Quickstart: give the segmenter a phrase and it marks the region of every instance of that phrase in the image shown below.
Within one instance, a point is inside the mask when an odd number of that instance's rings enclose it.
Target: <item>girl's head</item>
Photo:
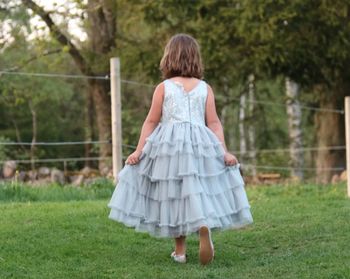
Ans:
[[[203,66],[202,64],[199,46],[196,40],[192,36],[185,34],[177,34],[172,37],[168,42],[165,48],[163,56],[160,63],[160,69],[162,74],[165,79],[177,76],[188,77],[193,77],[201,79],[203,75]]]

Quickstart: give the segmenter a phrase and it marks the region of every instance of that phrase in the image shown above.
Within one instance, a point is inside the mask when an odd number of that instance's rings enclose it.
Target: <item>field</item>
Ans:
[[[103,182],[85,189],[51,185],[41,188],[31,188],[20,185],[0,185],[0,278],[350,278],[350,199],[346,197],[346,187],[344,183],[330,186],[312,185],[297,185],[251,186],[246,188],[255,223],[241,230],[227,231],[212,234],[217,254],[214,263],[204,268],[198,264],[198,242],[195,234],[188,238],[188,264],[182,265],[172,262],[169,256],[173,248],[173,241],[168,239],[156,239],[133,230],[108,219],[108,211],[107,204],[114,185]]]

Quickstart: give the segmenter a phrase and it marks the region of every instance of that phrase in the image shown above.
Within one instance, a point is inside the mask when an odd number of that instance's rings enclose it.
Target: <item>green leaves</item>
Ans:
[[[254,6],[248,1],[242,1],[242,14],[236,19],[238,35],[243,38],[247,48],[251,50],[254,55],[254,62],[261,69],[265,69],[270,76],[275,76],[279,74],[284,74],[290,76],[299,83],[308,86],[326,80],[332,83],[333,76],[325,75],[324,70],[329,74],[329,70],[334,71],[335,67],[344,72],[344,80],[349,74],[347,64],[350,57],[349,45],[350,35],[350,29],[347,21],[349,1],[337,1],[333,2],[325,1],[310,1],[280,1],[276,4],[269,1],[256,2]]]

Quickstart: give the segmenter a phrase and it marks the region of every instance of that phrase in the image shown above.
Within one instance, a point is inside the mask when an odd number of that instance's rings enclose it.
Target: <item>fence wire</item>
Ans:
[[[110,76],[108,74],[103,76],[93,76],[70,74],[48,73],[38,73],[20,72],[16,71],[0,70],[0,75],[13,75],[28,76],[39,77],[60,78],[64,78],[87,79],[93,79],[106,80],[110,80]],[[303,104],[299,104],[300,108],[304,110],[308,110],[321,112],[334,113],[344,114],[344,110],[338,109],[326,109],[308,106]],[[282,103],[274,102],[263,100],[246,100],[246,102],[251,103],[257,103],[265,105],[272,106],[286,107],[287,105]],[[121,79],[121,82],[124,83],[141,86],[152,88],[155,88],[155,85],[136,81],[132,80]],[[230,98],[233,100],[239,100],[239,98]]]
[[[342,171],[346,169],[346,167],[323,168],[319,168],[307,167],[297,168],[286,166],[275,166],[263,165],[259,165],[240,163],[241,167],[244,169],[249,169],[254,168],[258,169],[277,170],[296,170],[313,171],[311,172],[320,171]],[[110,156],[107,156],[103,157],[79,157],[55,158],[41,159],[37,159],[29,160],[31,159],[17,160],[10,160],[18,163],[28,164],[33,163],[41,163],[56,162],[79,161],[91,161],[106,160],[110,160],[113,158]],[[124,155],[121,159],[125,160],[128,158]],[[2,164],[8,161],[0,161],[1,165]]]
[[[92,76],[71,74],[49,73],[32,73],[6,70],[2,70],[0,73],[0,77],[3,75],[9,75],[26,76],[50,78],[61,78],[84,79],[111,80],[109,75]],[[244,164],[241,163],[242,168],[252,169],[250,168],[274,170],[290,170],[319,171],[341,171],[346,169],[345,167],[325,168],[302,167],[298,168],[287,166],[272,166],[266,165]],[[35,145],[48,146],[94,144],[111,144],[111,140],[104,141],[78,141],[56,142],[0,142],[0,145]],[[59,158],[49,158],[43,159],[11,160],[17,163],[29,164],[30,163],[56,162],[79,161],[90,161],[109,160],[113,157],[81,157]],[[290,148],[278,148],[274,149],[251,150],[243,151],[229,151],[235,154],[247,154],[253,152],[256,154],[261,153],[272,153],[289,152]],[[297,148],[296,151],[312,151],[345,150],[346,146],[325,146],[323,147],[307,147]],[[344,114],[344,110],[338,109],[326,109],[308,106],[300,103],[300,109],[322,112]],[[262,100],[246,100],[247,103],[255,103],[270,106],[286,107],[288,105],[281,103]],[[120,79],[121,83],[122,83],[151,88],[155,88],[155,85],[140,82],[133,80]],[[131,149],[135,149],[136,145],[122,144],[122,146]],[[239,98],[230,98],[233,100],[239,100]],[[2,164],[10,160],[0,162]],[[126,156],[123,156],[123,160],[125,160]]]
[[[0,145],[28,145],[33,146],[40,145],[44,146],[59,145],[73,145],[92,144],[111,144],[111,140],[107,140],[109,141],[76,141],[58,142],[0,142]]]
[[[95,144],[111,144],[112,142],[110,139],[105,141],[78,141],[56,142],[33,142],[35,143],[29,142],[0,142],[0,145],[24,145],[37,146],[35,145],[42,146],[49,146],[56,145],[54,146],[67,145],[72,145]],[[231,153],[238,154],[248,154],[253,152],[257,154],[260,153],[283,153],[290,152],[290,148],[278,148],[276,149],[261,149],[241,151],[237,150],[238,151],[230,151]],[[326,146],[322,147],[309,147],[295,148],[294,151],[320,151],[325,150],[323,151],[336,150],[345,150],[347,146]],[[121,146],[131,149],[136,149],[137,145],[123,144]]]

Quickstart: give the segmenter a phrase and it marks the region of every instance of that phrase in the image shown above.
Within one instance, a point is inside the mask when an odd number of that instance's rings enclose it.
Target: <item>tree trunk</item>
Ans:
[[[230,99],[230,93],[232,93],[231,87],[229,86],[229,82],[227,78],[223,77],[221,81],[222,83],[222,91],[224,98],[223,104],[221,109],[220,120],[225,132],[225,139],[228,150],[230,150],[234,149],[234,134],[235,130],[233,129],[232,128],[232,121],[229,120],[228,114],[230,103],[228,100]],[[229,128],[225,127],[228,125]]]
[[[246,98],[245,94],[242,94],[240,98],[239,118],[239,127],[240,145],[240,161],[243,161],[246,155],[246,151],[247,151],[246,147],[245,130],[244,124],[245,120],[245,114]]]
[[[252,165],[251,170],[253,178],[254,176],[255,178],[257,174],[256,169],[256,155],[255,134],[255,128],[254,123],[255,125],[254,116],[254,104],[255,98],[254,93],[255,86],[254,82],[255,78],[253,74],[252,73],[249,77],[249,87],[248,92],[249,104],[248,108],[249,114],[248,138],[249,158]]]
[[[105,74],[109,73],[109,56],[111,52],[116,46],[115,42],[116,28],[116,14],[117,12],[116,1],[112,0],[89,0],[87,6],[88,21],[89,45],[89,59],[83,56],[82,52],[60,29],[53,21],[50,14],[32,0],[22,0],[23,4],[34,11],[48,26],[53,37],[62,45],[68,47],[68,52],[71,56],[79,69],[83,74],[91,76],[99,74]],[[108,93],[110,90],[108,82],[103,80],[94,80],[90,79],[88,84],[93,96],[96,114],[99,140],[110,140],[111,134],[110,98]],[[100,150],[99,157],[111,156],[111,146],[108,144],[102,144]],[[105,172],[105,167],[111,165],[105,160],[99,160],[99,170]]]
[[[116,1],[110,0],[89,0],[87,7],[89,28],[88,31],[91,51],[94,53],[94,57],[91,62],[94,64],[90,67],[96,72],[109,73],[110,68],[108,59],[110,51],[116,46],[115,42],[116,28]],[[110,85],[108,81],[104,80],[90,80],[89,83],[90,89],[93,97],[97,121],[98,133],[100,141],[107,141],[111,140],[111,108]],[[104,157],[113,155],[112,154],[111,144],[100,144],[99,156]],[[111,160],[103,159],[99,161],[99,169],[102,174],[107,174],[111,166]]]
[[[303,170],[304,160],[303,151],[299,150],[302,148],[302,130],[301,128],[302,114],[298,98],[299,94],[299,88],[298,84],[291,80],[287,77],[285,81],[286,83],[286,92],[287,100],[286,100],[288,120],[288,131],[290,143],[290,164],[292,168],[291,176],[299,179],[303,179]]]
[[[342,146],[345,145],[345,122],[343,114],[336,112],[323,111],[317,113],[315,116],[315,120],[317,135],[318,147]],[[333,174],[339,174],[341,171],[335,169],[331,170],[330,168],[344,168],[346,164],[346,159],[344,150],[329,150],[319,149],[316,156],[317,176],[317,182],[322,183],[328,183],[331,181]],[[333,110],[343,108],[344,102],[344,98],[346,95],[346,89],[340,85],[334,89],[339,92],[333,92],[330,90],[322,90],[320,100],[320,108],[325,109],[331,109]]]
[[[110,85],[108,81],[100,80],[90,80],[89,84],[91,88],[96,112],[96,121],[98,129],[99,141],[107,141],[111,140],[111,112],[110,95],[108,94]],[[106,157],[111,156],[112,152],[110,144],[100,144],[99,155],[101,157]],[[111,169],[111,160],[103,159],[99,161],[99,169],[103,174],[108,170],[105,168]]]
[[[34,163],[35,157],[36,144],[37,130],[37,122],[36,111],[31,101],[29,101],[29,105],[32,116],[32,141],[30,149],[31,168],[34,174],[35,166],[35,161]],[[32,178],[33,180],[33,177]]]
[[[84,132],[85,130],[85,141],[92,141],[94,137],[93,133],[94,129],[94,125],[93,117],[94,119],[93,102],[93,96],[92,87],[90,86],[87,91],[85,103],[85,109],[84,113],[85,121],[85,127]],[[89,158],[91,154],[92,144],[87,142],[84,146],[84,148],[85,158]],[[92,163],[89,159],[85,161],[85,166],[90,167],[91,167]]]

